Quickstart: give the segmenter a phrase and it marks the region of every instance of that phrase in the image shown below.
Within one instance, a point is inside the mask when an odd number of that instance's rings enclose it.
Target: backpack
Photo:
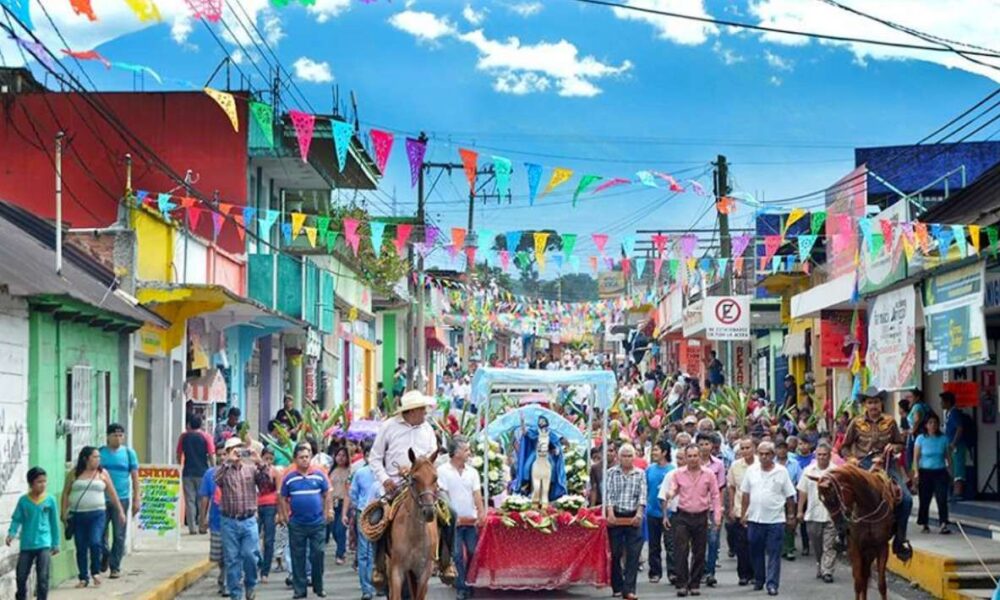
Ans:
[[[963,411],[959,411],[962,430],[962,443],[968,448],[975,448],[977,443],[977,437],[976,424],[972,417]]]

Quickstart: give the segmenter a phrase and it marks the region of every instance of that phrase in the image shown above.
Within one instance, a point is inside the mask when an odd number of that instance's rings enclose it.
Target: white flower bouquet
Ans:
[[[581,495],[571,494],[562,497],[556,500],[553,504],[555,508],[573,513],[575,513],[588,504],[587,499]]]
[[[565,451],[565,462],[567,490],[569,494],[574,494],[581,495],[585,493],[589,480],[589,471],[587,467],[587,462],[583,447],[579,445],[572,445]]]
[[[498,442],[490,440],[488,444],[488,449],[484,452],[483,441],[477,437],[472,446],[472,453],[471,464],[481,475],[484,464],[484,455],[488,472],[483,485],[489,485],[489,497],[495,497],[502,494],[507,483],[508,473],[505,462],[505,457]]]
[[[509,512],[520,512],[525,511],[531,508],[531,500],[525,496],[514,494],[505,498],[501,505],[501,510]]]

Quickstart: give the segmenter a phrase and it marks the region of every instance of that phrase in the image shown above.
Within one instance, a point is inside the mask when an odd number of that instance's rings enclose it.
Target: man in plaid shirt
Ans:
[[[619,463],[607,471],[605,508],[611,549],[612,568],[611,573],[612,588],[615,595],[620,593],[625,600],[632,600],[638,597],[635,593],[639,559],[643,543],[642,527],[647,494],[645,472],[634,466],[636,451],[631,444],[625,443],[618,450]]]

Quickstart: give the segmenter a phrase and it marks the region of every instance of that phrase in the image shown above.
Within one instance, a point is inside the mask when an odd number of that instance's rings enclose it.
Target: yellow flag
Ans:
[[[203,91],[216,101],[219,106],[223,109],[229,118],[234,129],[234,131],[239,132],[239,124],[235,100],[233,95],[229,93],[219,91],[212,88],[206,87]]]
[[[905,235],[900,237],[903,247],[906,258],[909,262],[912,259],[915,249],[913,245]]]
[[[977,255],[980,253],[980,231],[981,229],[979,225],[968,225],[969,234],[971,239],[971,243]]]
[[[125,0],[126,3],[136,15],[141,22],[158,21],[162,20],[159,10],[153,0]]]
[[[851,369],[852,374],[856,375],[861,369],[860,351],[855,350],[853,354],[853,359]]]
[[[550,234],[546,232],[536,232],[533,234],[534,242],[534,247],[536,259],[540,265],[544,266],[546,246],[547,240]]]
[[[687,267],[689,273],[695,271],[697,262],[696,259],[692,258],[688,258],[686,261]]]
[[[541,195],[541,197],[551,192],[558,186],[566,182],[572,177],[573,171],[570,169],[556,167],[553,171],[551,178]]]
[[[305,233],[311,247],[316,247],[317,232],[317,228],[313,227],[303,227]]]
[[[790,212],[786,220],[784,228],[784,233],[797,221],[803,217],[806,213],[805,209],[799,208],[793,208]]]
[[[297,238],[301,231],[303,227],[307,215],[303,213],[293,212],[291,215],[292,235],[292,239]]]

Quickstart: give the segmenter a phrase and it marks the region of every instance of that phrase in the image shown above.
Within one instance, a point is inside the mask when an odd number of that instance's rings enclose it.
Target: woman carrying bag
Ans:
[[[91,576],[96,587],[102,583],[98,576],[101,570],[101,564],[106,514],[106,498],[116,509],[117,517],[124,522],[126,518],[113,484],[108,474],[100,465],[100,455],[97,447],[87,446],[80,450],[75,467],[68,473],[61,500],[61,508],[67,539],[72,536],[75,542],[79,582],[76,587],[88,587]]]

